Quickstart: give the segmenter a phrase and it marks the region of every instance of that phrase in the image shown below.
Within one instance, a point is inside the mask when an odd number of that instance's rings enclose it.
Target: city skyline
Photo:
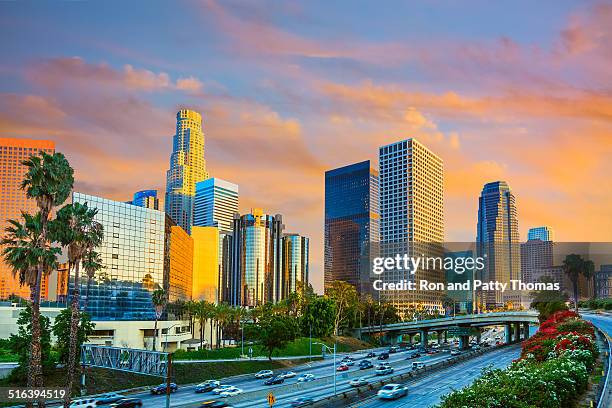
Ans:
[[[296,8],[250,5],[248,14],[231,3],[206,2],[195,5],[190,21],[168,34],[149,22],[180,18],[162,3],[141,23],[141,8],[129,5],[111,20],[104,9],[94,3],[85,10],[77,4],[51,5],[5,5],[1,31],[10,40],[0,45],[11,60],[2,63],[0,129],[3,137],[51,139],[76,167],[76,190],[124,201],[136,190],[156,189],[163,195],[176,109],[186,106],[202,113],[209,173],[241,185],[240,213],[263,207],[268,214],[282,213],[288,222],[287,229],[310,237],[311,281],[321,291],[323,271],[323,180],[325,170],[369,159],[376,169],[377,147],[413,136],[445,160],[445,237],[451,241],[472,241],[475,233],[478,194],[485,183],[503,179],[510,184],[517,199],[521,241],[526,240],[528,227],[552,225],[557,241],[612,241],[612,222],[608,216],[612,190],[606,175],[612,172],[611,99],[605,91],[611,7],[595,3],[557,2],[553,5],[534,4],[528,20],[518,7],[504,10],[505,20],[494,19],[502,6],[482,3],[470,13],[458,13],[454,6],[444,7],[412,5],[412,13],[401,12],[399,3],[375,12],[386,27],[359,12],[340,20],[344,5],[302,5]],[[377,35],[334,34],[367,24]],[[340,22],[326,25],[325,33],[315,33],[322,20]],[[412,16],[402,26],[391,14]],[[474,28],[471,19],[496,21]],[[88,33],[76,42],[73,32]],[[19,26],[20,37],[9,35]],[[172,48],[160,33],[172,39]],[[432,21],[426,28],[420,19]],[[138,36],[127,35],[137,29]]]

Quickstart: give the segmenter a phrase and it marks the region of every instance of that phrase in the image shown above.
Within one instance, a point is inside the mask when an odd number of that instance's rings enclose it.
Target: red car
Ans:
[[[342,364],[337,367],[337,371],[347,371],[349,370],[349,366],[345,365],[347,364]]]

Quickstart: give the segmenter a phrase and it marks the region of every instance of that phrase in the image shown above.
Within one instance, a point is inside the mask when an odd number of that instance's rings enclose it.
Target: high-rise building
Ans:
[[[464,266],[466,262],[456,262],[461,258],[468,259],[473,257],[473,251],[469,250],[464,251],[458,251],[446,252],[444,256],[454,260],[453,265],[455,265],[455,269],[448,269],[445,271],[447,284],[464,284],[467,282],[473,282],[474,276],[474,268]],[[473,292],[471,289],[466,290],[453,290],[447,291],[447,296],[451,298],[455,302],[454,306],[455,312],[466,313],[473,313]],[[462,265],[461,267],[457,267],[456,265]],[[474,286],[469,284],[470,288]]]
[[[196,186],[197,183],[207,179],[206,164],[204,156],[205,151],[204,147],[205,143],[204,134],[202,130],[202,116],[197,112],[182,108],[177,114],[176,133],[173,138],[173,148],[170,160],[170,167],[167,173],[165,207],[165,211],[177,224],[190,233],[193,220],[193,210]]]
[[[283,298],[287,298],[292,292],[302,292],[308,283],[309,275],[309,239],[298,234],[284,234],[282,239],[283,245],[282,253],[283,259],[283,281],[282,285],[283,289]]]
[[[231,231],[233,227],[233,216],[238,210],[238,194],[239,190],[238,185],[229,182],[218,178],[211,178],[196,184],[193,225],[198,226],[215,226],[225,231]]]
[[[168,295],[168,301],[173,302],[180,300],[187,300],[192,299],[193,277],[194,241],[191,236],[184,231],[182,227],[175,225],[173,221],[166,214],[166,237],[167,241],[166,256],[169,263],[167,267],[168,272],[164,275],[167,280],[163,287],[169,288]]]
[[[554,234],[552,228],[545,226],[540,226],[542,227],[537,227],[529,229],[528,234],[528,241],[536,240],[547,241],[554,241]]]
[[[7,220],[12,219],[23,222],[21,215],[22,210],[33,215],[39,211],[35,201],[27,198],[25,192],[19,188],[28,169],[21,163],[32,155],[38,155],[41,151],[52,155],[55,151],[54,141],[6,138],[0,138],[0,237],[4,236],[5,230],[8,225]],[[28,300],[31,295],[29,286],[19,284],[19,280],[14,278],[12,269],[5,262],[0,256],[0,299],[7,299],[12,294]],[[48,299],[48,280],[46,276],[41,284],[41,299]]]
[[[218,296],[219,302],[226,303],[230,303],[232,299],[232,261],[233,239],[233,233],[230,231],[219,230],[219,250],[218,255],[219,287]]]
[[[250,214],[242,215],[236,214],[234,218],[232,248],[232,273],[231,282],[232,294],[231,304],[249,307],[253,307],[270,302],[275,303],[282,299],[282,235],[284,227],[281,215],[267,215],[260,209],[253,209]]]
[[[384,146],[379,147],[380,222],[380,247],[381,255],[386,257],[401,254],[412,256],[441,257],[444,251],[442,247],[444,236],[444,187],[443,160],[415,139],[411,138]],[[402,315],[414,306],[442,309],[443,292],[426,290],[400,291],[384,290],[379,292],[381,300],[393,304]],[[433,268],[420,268],[414,275],[405,270],[390,270],[379,276],[383,282],[417,281],[445,282],[444,270]]]
[[[542,268],[548,268],[553,266],[554,244],[551,240],[542,240],[536,238],[520,244],[521,280],[528,283],[535,283],[534,278],[536,271]]]
[[[515,198],[508,185],[505,181],[498,181],[485,184],[479,200],[477,231],[477,256],[485,258],[485,267],[476,278],[486,281],[498,281],[506,284],[511,280],[518,280],[521,276],[521,269],[518,222]],[[478,294],[478,301],[488,307],[504,306],[505,301],[503,291],[486,291]]]
[[[95,220],[103,225],[104,236],[102,244],[96,249],[101,255],[103,267],[95,274],[88,294],[87,291],[87,278],[82,278],[80,290],[83,305],[87,298],[87,311],[94,320],[155,320],[155,309],[152,303],[152,292],[159,288],[164,288],[172,299],[188,300],[188,289],[185,284],[192,278],[188,276],[171,276],[171,274],[190,274],[189,267],[177,264],[183,261],[173,259],[169,251],[180,249],[183,256],[188,256],[189,246],[186,234],[175,229],[173,238],[173,225],[167,223],[164,212],[81,193],[74,192],[72,198],[73,203],[87,203],[88,207],[98,209]],[[68,298],[74,285],[74,277],[70,276]]]
[[[219,228],[210,226],[208,227],[193,226],[191,235],[193,239],[194,243],[193,274],[193,299],[198,300],[204,300],[214,303],[219,303],[219,288],[220,284],[219,277]]]
[[[133,199],[130,203],[137,206],[142,207],[149,208],[157,210],[159,209],[159,200],[157,197],[157,190],[143,190],[135,193]]]
[[[325,205],[324,286],[326,290],[335,281],[340,280],[351,284],[361,293],[371,293],[370,272],[370,253],[374,243],[379,242],[379,197],[378,172],[372,168],[369,161],[365,161],[326,171],[325,176]]]
[[[612,298],[612,264],[600,265],[600,270],[596,274],[596,298]]]

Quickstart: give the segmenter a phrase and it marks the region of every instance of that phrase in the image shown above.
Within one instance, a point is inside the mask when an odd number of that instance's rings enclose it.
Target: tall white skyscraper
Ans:
[[[380,220],[381,253],[385,256],[393,256],[406,253],[410,256],[441,256],[444,231],[443,160],[416,140],[411,138],[406,140],[380,147],[379,152]],[[422,307],[441,308],[444,291],[396,291],[380,291],[381,300],[392,303],[402,315],[413,307]],[[394,270],[383,273],[380,278],[385,282],[398,282],[404,279],[417,281],[424,279],[433,282],[445,282],[444,270],[421,268],[413,275],[404,270]]]
[[[196,184],[193,226],[216,226],[224,231],[231,231],[233,227],[233,220],[234,214],[238,212],[238,203],[239,189],[238,185],[232,183],[218,178],[211,178]]]

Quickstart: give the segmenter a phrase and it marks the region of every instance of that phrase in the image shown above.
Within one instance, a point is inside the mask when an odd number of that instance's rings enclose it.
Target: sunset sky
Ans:
[[[378,146],[413,136],[443,158],[445,167],[445,234],[447,241],[474,241],[478,194],[486,181],[507,180],[516,195],[522,240],[531,226],[552,225],[558,241],[612,241],[612,3],[565,0],[507,2],[434,0],[393,2],[355,1],[282,1],[0,2],[0,137],[51,138],[76,169],[76,190],[124,201],[136,190],[155,188],[163,195],[177,108],[197,109],[204,117],[207,168],[210,174],[239,184],[241,211],[258,206],[271,213],[283,213],[288,232],[298,232],[311,237],[311,281],[317,290],[322,288],[324,170],[367,159],[377,160]]]

